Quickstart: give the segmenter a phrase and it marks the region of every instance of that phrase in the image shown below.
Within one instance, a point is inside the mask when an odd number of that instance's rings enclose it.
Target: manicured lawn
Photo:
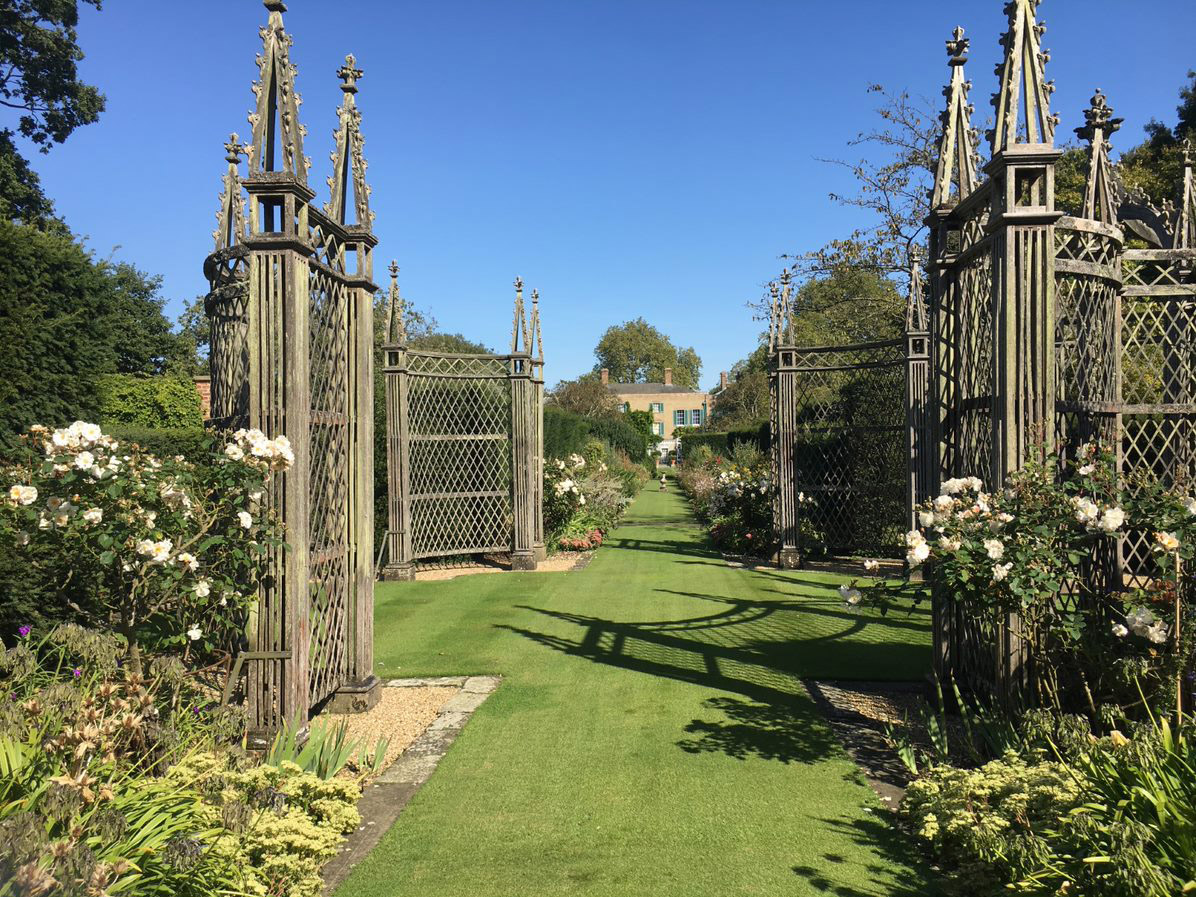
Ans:
[[[575,894],[609,897],[688,897],[738,895],[923,895],[935,892],[908,843],[890,830],[877,802],[816,712],[800,678],[915,679],[929,665],[928,616],[881,618],[844,610],[834,576],[736,570],[708,551],[680,496],[648,489],[588,569],[577,573],[474,576],[447,582],[379,586],[376,616],[377,671],[381,677],[500,672],[506,680],[468,725],[439,768],[375,851],[338,892],[337,897],[504,897]]]

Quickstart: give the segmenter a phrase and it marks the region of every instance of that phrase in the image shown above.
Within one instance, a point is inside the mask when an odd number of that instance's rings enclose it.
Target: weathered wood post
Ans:
[[[305,728],[309,706],[310,589],[308,579],[310,404],[308,262],[313,250],[307,239],[309,204],[315,196],[307,183],[308,160],[304,155],[293,66],[289,59],[290,40],[281,21],[286,5],[279,0],[267,0],[268,22],[262,32],[263,42],[249,155],[249,175],[243,183],[249,200],[248,233],[243,243],[248,251],[248,425],[271,435],[286,434],[296,457],[290,470],[272,480],[264,501],[284,522],[289,551],[273,550],[266,561],[270,572],[262,591],[250,641],[254,650],[284,652],[290,656],[250,665],[248,696],[252,740],[265,738],[284,724]]]
[[[532,318],[531,331],[533,346],[529,346],[529,351],[535,351],[532,366],[534,390],[535,460],[535,492],[533,502],[533,510],[535,522],[535,557],[537,564],[548,559],[543,524],[543,491],[545,454],[544,425],[544,403],[545,395],[544,360],[538,289],[532,289]]]
[[[528,571],[537,569],[536,545],[537,487],[538,462],[537,405],[538,389],[533,376],[532,338],[523,301],[523,281],[517,277],[515,281],[516,296],[510,355],[508,361],[509,393],[511,405],[511,436],[510,440],[511,468],[512,547],[511,556],[512,570]]]
[[[332,159],[333,175],[329,178],[330,200],[324,212],[344,229],[344,271],[347,365],[347,481],[345,494],[333,497],[346,502],[347,565],[349,569],[345,628],[346,638],[343,678],[333,701],[333,710],[362,711],[378,703],[380,681],[373,671],[374,417],[374,309],[373,253],[378,241],[372,230],[374,215],[369,205],[370,189],[366,182],[360,112],[356,106],[357,82],[363,75],[351,53],[338,71],[343,96]]]
[[[907,500],[909,529],[917,528],[917,507],[934,494],[938,456],[937,449],[932,440],[930,381],[930,338],[928,317],[923,290],[920,254],[915,250],[910,253],[910,280],[905,323],[906,349],[906,405],[909,457]]]
[[[407,416],[409,382],[405,317],[405,306],[401,297],[397,280],[399,268],[393,260],[390,266],[391,281],[389,294],[386,344],[383,348],[387,420],[388,508],[387,554],[388,560],[381,573],[381,579],[388,581],[413,581],[415,577],[411,522],[409,442],[405,437],[408,429]]]
[[[778,563],[782,569],[798,569],[802,562],[799,519],[801,497],[797,491],[795,468],[797,435],[796,353],[794,344],[791,273],[787,270],[782,275],[780,284],[771,284],[772,304],[770,319],[769,365],[771,454],[774,494],[773,500],[774,526],[779,544]]]

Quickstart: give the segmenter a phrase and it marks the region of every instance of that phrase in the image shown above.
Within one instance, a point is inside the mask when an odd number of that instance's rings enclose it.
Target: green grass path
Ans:
[[[646,490],[588,568],[577,573],[482,575],[449,581],[378,586],[376,614],[377,672],[384,677],[498,672],[504,679],[382,842],[337,892],[337,897],[531,897],[539,895],[602,895],[606,897],[729,897],[733,895],[809,895],[913,897],[936,892],[907,842],[889,828],[877,801],[818,715],[800,678],[914,679],[922,675],[930,662],[926,615],[882,619],[844,610],[834,576],[731,568],[709,550],[680,495]]]

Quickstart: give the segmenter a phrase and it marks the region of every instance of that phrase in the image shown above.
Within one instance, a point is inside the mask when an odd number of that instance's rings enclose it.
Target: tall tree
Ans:
[[[730,370],[728,386],[716,394],[713,408],[707,428],[716,431],[746,429],[768,420],[770,409],[769,386],[767,368],[768,349],[766,344],[762,344],[746,358],[736,363]]]
[[[556,406],[585,417],[596,418],[613,417],[617,412],[617,400],[613,393],[592,373],[571,381],[561,381],[548,394],[548,401]]]
[[[670,338],[641,317],[610,328],[604,333],[595,349],[595,355],[598,361],[594,371],[607,368],[613,381],[625,383],[648,382],[663,382],[665,368],[672,368],[674,385],[697,389],[701,368],[701,360],[693,348],[678,348]]]
[[[17,151],[13,138],[16,132],[46,153],[52,145],[63,142],[78,127],[95,122],[106,105],[102,93],[79,79],[77,64],[84,57],[76,36],[80,2],[100,9],[102,0],[6,0],[0,7],[0,105],[15,114],[15,131],[9,126],[0,131],[0,200],[8,217],[39,225],[52,217],[52,208],[42,191],[38,179]]]

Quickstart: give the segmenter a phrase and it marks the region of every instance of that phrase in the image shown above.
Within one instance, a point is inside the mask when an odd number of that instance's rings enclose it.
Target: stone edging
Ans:
[[[461,690],[446,703],[435,720],[375,781],[367,785],[358,806],[362,819],[361,825],[348,836],[339,854],[326,865],[323,871],[325,895],[331,894],[349,875],[352,870],[380,841],[418,790],[430,777],[440,761],[474,712],[499,687],[500,676],[457,676],[386,680],[385,687],[455,686]]]

